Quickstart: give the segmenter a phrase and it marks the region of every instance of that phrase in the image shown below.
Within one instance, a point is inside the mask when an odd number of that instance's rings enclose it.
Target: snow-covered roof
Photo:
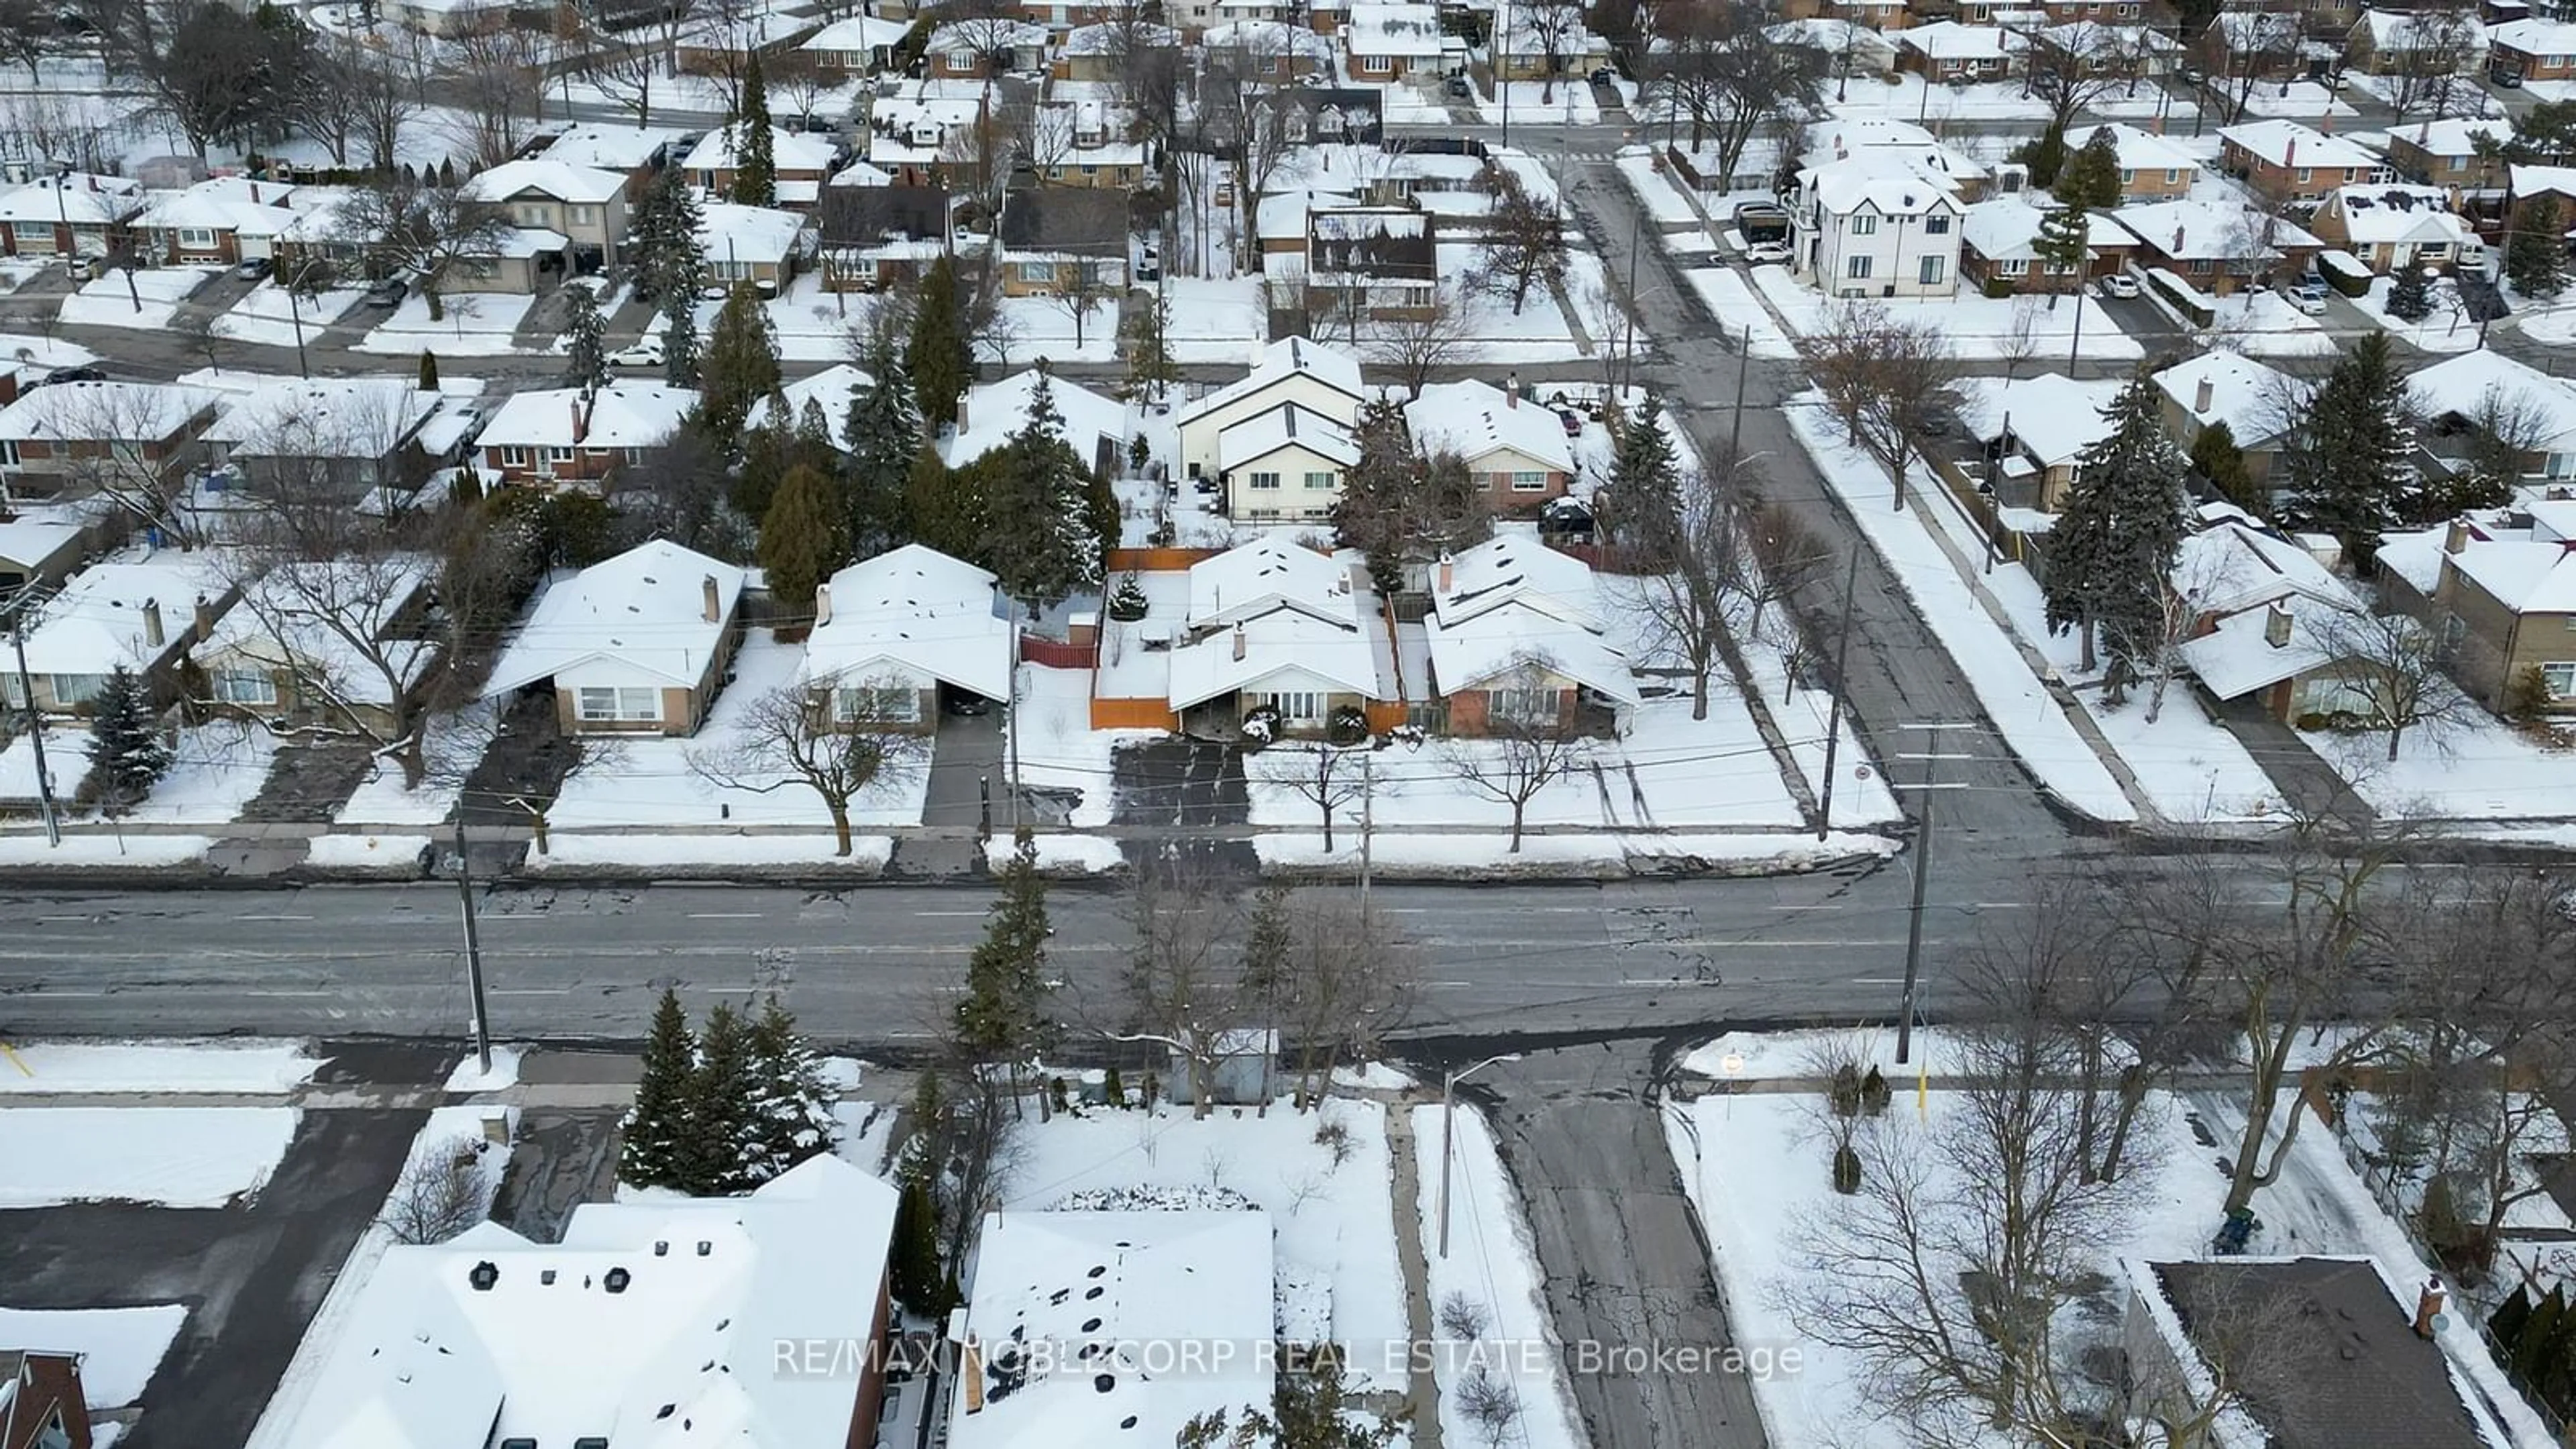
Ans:
[[[539,389],[515,393],[493,413],[477,439],[478,446],[524,446],[610,448],[653,447],[668,439],[699,400],[697,390],[652,382],[620,380],[598,390],[585,407],[580,388]]]
[[[2227,46],[2238,51],[2271,49],[2294,45],[2300,36],[2300,16],[2295,12],[2281,12],[2229,9],[2220,13],[2213,22]]]
[[[2276,118],[2242,123],[2220,129],[2220,137],[2268,164],[2283,167],[2375,170],[2383,164],[2378,156],[2348,139],[2325,134],[2296,121]]]
[[[1640,700],[1629,663],[1592,631],[1519,601],[1449,624],[1436,615],[1425,618],[1424,625],[1435,685],[1443,694],[1482,686],[1524,670],[1543,670],[1571,680],[1619,703],[1634,704]]]
[[[2413,402],[2424,415],[2437,418],[2449,415],[2475,420],[2490,400],[2529,411],[2535,453],[2576,452],[2576,385],[2489,349],[2478,349],[2446,359],[2407,376],[2407,388]]]
[[[97,225],[112,222],[138,205],[142,197],[139,183],[127,178],[74,172],[65,177],[46,176],[0,192],[0,223],[67,221],[76,225]]]
[[[1822,121],[1808,126],[1800,159],[1802,167],[1814,168],[1865,155],[1903,158],[1912,162],[1915,174],[1966,181],[1988,176],[1987,168],[1959,149],[1950,146],[1918,124],[1897,119],[1865,117]]]
[[[2021,49],[2019,41],[1997,26],[1963,24],[1947,20],[1907,28],[1898,32],[1895,38],[1898,47],[1913,50],[1935,60],[1948,61],[2002,60]]]
[[[79,546],[85,531],[81,523],[71,518],[21,514],[0,522],[0,561],[15,564],[31,570],[65,551]]]
[[[210,390],[172,384],[111,380],[58,383],[29,391],[0,411],[0,441],[52,440],[158,442],[179,433],[197,414],[214,406],[219,398]]]
[[[2404,142],[2431,156],[2464,160],[2475,155],[2479,136],[2491,137],[2499,146],[2510,141],[2515,133],[2511,121],[2505,118],[2453,118],[2428,120],[2393,128],[2389,133],[2391,143]]]
[[[856,686],[879,674],[924,675],[990,699],[1009,698],[1015,647],[1012,626],[1002,612],[994,573],[918,544],[910,544],[841,569],[827,583],[831,617],[811,629],[798,678],[812,685],[832,680]]]
[[[341,378],[269,378],[231,404],[203,435],[209,441],[226,444],[235,456],[372,459],[384,456],[415,432],[441,402],[439,394],[420,392],[411,378],[380,376]]]
[[[571,165],[629,173],[651,162],[654,156],[682,133],[668,128],[581,124],[565,128],[541,154],[543,158]]]
[[[784,384],[781,389],[790,421],[801,419],[806,402],[811,400],[820,404],[832,442],[845,452],[852,450],[852,441],[847,432],[848,415],[856,389],[874,382],[868,373],[850,363],[836,363],[820,371]]]
[[[2274,646],[2268,634],[2270,611],[2261,607],[2222,618],[2211,630],[2185,641],[2178,650],[2183,662],[2218,700],[2233,700],[2332,663],[2332,654],[2318,643],[2309,610],[2292,605],[2290,629],[2285,642]]]
[[[911,21],[870,15],[858,15],[828,24],[800,44],[799,48],[807,51],[864,52],[896,46],[910,30]]]
[[[1070,29],[1059,49],[1065,55],[1119,57],[1143,51],[1176,48],[1180,42],[1179,32],[1169,27],[1148,22],[1099,23],[1076,26]]]
[[[2444,188],[2380,183],[2339,188],[2328,200],[2325,209],[2341,217],[2350,243],[2360,245],[2386,243],[2455,244],[2475,237],[2474,227],[2449,209],[2450,193]]]
[[[1883,59],[1893,55],[1893,46],[1886,34],[1874,28],[1843,19],[1812,17],[1781,22],[1764,27],[1763,34],[1766,40],[1779,45],[1802,45],[1837,56],[1847,51],[1875,55]],[[1677,47],[1669,37],[1655,36],[1649,42],[1649,51],[1660,51]]]
[[[1337,625],[1293,609],[1275,609],[1171,650],[1168,671],[1168,701],[1175,710],[1184,710],[1237,691],[1265,686],[1311,688],[1318,682],[1328,689],[1383,700],[1396,695],[1384,669],[1391,657],[1362,627]]]
[[[507,693],[588,661],[612,661],[678,687],[694,686],[732,623],[746,571],[666,540],[653,540],[585,569],[549,588],[494,666],[485,695]],[[717,597],[716,619],[708,619],[704,589],[712,579]]]
[[[1258,18],[1231,21],[1206,27],[1202,34],[1202,44],[1208,51],[1237,50],[1261,58],[1295,58],[1328,65],[1333,57],[1332,41],[1306,27],[1272,19]],[[1568,53],[1581,53],[1580,48],[1570,48]]]
[[[283,1449],[433,1449],[512,1441],[567,1447],[586,1437],[621,1445],[786,1449],[845,1441],[859,1384],[855,1372],[782,1372],[780,1345],[865,1343],[880,1302],[897,1197],[892,1187],[827,1153],[810,1159],[744,1197],[589,1203],[575,1208],[560,1244],[536,1243],[488,1222],[443,1245],[390,1247],[355,1297],[306,1402],[282,1438]]]
[[[1960,226],[1962,244],[1991,260],[2025,262],[2037,259],[2033,244],[2039,235],[2041,221],[2053,208],[2042,208],[2020,195],[2007,195],[1975,203],[1964,209]],[[2087,214],[2087,241],[2090,248],[2135,246],[2135,238],[2107,213],[2095,211]]]
[[[1308,234],[1308,220],[1310,212],[1358,206],[1359,198],[1352,194],[1318,191],[1300,188],[1264,194],[1259,200],[1255,213],[1256,235],[1263,238],[1305,238]]]
[[[1938,211],[1956,212],[1961,208],[1953,195],[1959,181],[1911,155],[1894,152],[1864,152],[1818,166],[1807,167],[1800,174],[1801,183],[1826,214],[1840,217],[1866,210],[1889,216],[1916,216]]]
[[[2166,138],[2125,123],[2112,122],[2069,135],[2068,146],[2080,146],[2097,132],[2107,130],[2112,134],[2121,169],[2139,172],[2181,170],[2187,177],[2197,172],[2202,163],[2199,158]]]
[[[2358,26],[2368,32],[2375,50],[2402,54],[2418,50],[2482,54],[2487,44],[2486,26],[2473,15],[2448,12],[2418,14],[2374,9],[2364,11]]]
[[[2565,544],[2524,538],[2472,538],[2450,558],[2453,567],[2512,612],[2530,614],[2576,613],[2576,555]]]
[[[1343,631],[1357,631],[1363,619],[1348,564],[1293,543],[1264,537],[1201,560],[1190,567],[1187,625],[1192,630],[1212,629],[1282,611],[1301,613]]]
[[[295,222],[296,214],[287,204],[292,188],[280,184],[249,182],[239,178],[214,178],[179,191],[153,193],[152,204],[133,221],[136,227],[158,229],[201,229],[273,237]]]
[[[782,262],[795,247],[799,234],[809,222],[801,213],[773,208],[712,201],[702,203],[698,239],[710,261]]]
[[[2282,434],[2311,386],[2262,362],[2231,351],[2212,350],[2156,373],[2153,380],[2164,395],[2201,425],[2224,421],[2240,447],[2258,447]],[[2199,389],[2204,380],[2212,386],[2209,407],[2199,408]]]
[[[964,52],[981,53],[1006,49],[1019,50],[1044,48],[1048,37],[1047,27],[1040,23],[1024,21],[1007,23],[992,19],[943,23],[930,33],[925,48],[929,53]]]
[[[426,555],[406,555],[376,563],[345,561],[283,563],[249,585],[193,654],[202,661],[226,653],[296,670],[304,691],[354,705],[388,707],[394,702],[393,686],[379,660],[393,669],[406,687],[416,683],[437,659],[440,646],[431,639],[395,639],[390,631],[438,574],[438,561]]]
[[[2270,259],[2283,247],[2322,245],[2314,235],[2285,217],[2268,217],[2238,202],[2194,199],[2177,199],[2126,205],[2108,214],[2143,243],[2174,259],[2238,262]],[[2270,235],[2269,246],[2261,238]]]
[[[562,252],[570,246],[570,238],[561,232],[541,227],[509,227],[499,233],[495,242],[495,255],[507,259],[520,259],[544,256]]]
[[[522,194],[533,193],[568,203],[599,204],[622,195],[627,179],[622,173],[558,160],[550,154],[508,162],[474,174],[463,189],[470,198],[488,202],[503,202]]]
[[[1289,377],[1304,375],[1350,395],[1356,402],[1363,396],[1360,367],[1354,358],[1301,337],[1289,337],[1267,344],[1249,374],[1181,408],[1175,415],[1175,425],[1181,425],[1240,401]]]
[[[2526,198],[2544,194],[2576,197],[2576,167],[2564,166],[2514,164],[2508,167],[2508,185],[2515,198]]]
[[[1606,616],[1593,570],[1583,561],[1525,535],[1499,535],[1444,559],[1433,572],[1431,596],[1434,613],[1443,623],[1454,627],[1510,606],[1520,606],[1594,632],[1606,628]]]
[[[2576,23],[2537,19],[2521,19],[2495,25],[2488,30],[2489,43],[2531,55],[2560,56],[2576,55]]]
[[[1265,1211],[1186,1210],[1014,1212],[984,1218],[966,1316],[969,1373],[981,1371],[980,1408],[969,1412],[966,1379],[961,1373],[946,1436],[952,1449],[1087,1449],[1093,1446],[1170,1444],[1187,1421],[1211,1410],[1225,1411],[1229,1422],[1270,1404],[1275,1383],[1269,1362],[1245,1348],[1275,1339],[1273,1223]],[[1176,1371],[1144,1358],[1147,1351],[1193,1347],[1237,1350]],[[1015,1370],[1009,1355],[1015,1341],[1030,1355]],[[1101,1359],[1076,1352],[1086,1343],[1109,1349]]]
[[[783,180],[791,173],[812,173],[817,176],[830,170],[837,148],[831,140],[804,133],[770,127],[774,169]],[[734,127],[724,126],[708,132],[690,152],[681,165],[689,171],[729,170],[738,165]]]
[[[1025,422],[1039,370],[1028,368],[996,382],[971,386],[962,403],[957,428],[939,444],[944,460],[957,468],[1005,445]],[[1063,436],[1086,467],[1090,466],[1100,438],[1122,441],[1127,437],[1127,405],[1063,377],[1048,374],[1052,402],[1063,421]]]
[[[1453,452],[1472,465],[1499,450],[1509,450],[1552,471],[1572,473],[1573,463],[1561,417],[1551,409],[1517,401],[1500,388],[1477,379],[1427,384],[1403,412],[1416,448],[1424,453]]]
[[[2315,606],[2350,610],[2362,605],[2350,588],[2298,544],[2268,532],[2240,511],[2231,509],[2181,541],[2171,576],[2172,587],[2189,599],[2202,616],[2226,616],[2259,609],[2276,601],[2288,601],[2293,608]]]
[[[2115,380],[2085,382],[2052,372],[2009,380],[1987,377],[1962,379],[1958,417],[1974,438],[1989,440],[2002,436],[2005,430],[2045,468],[2071,465],[2084,449],[2115,432],[2117,427],[2102,411],[2120,392],[2122,384]]]
[[[1349,426],[1294,403],[1285,403],[1223,428],[1218,441],[1218,468],[1225,473],[1248,466],[1293,445],[1348,467],[1357,463],[1360,453]]]
[[[1442,34],[1436,5],[1413,3],[1371,3],[1367,0],[1354,0],[1342,32],[1346,49],[1353,55],[1436,56],[1441,53]]]
[[[25,638],[25,666],[33,674],[104,675],[120,664],[139,673],[183,643],[199,599],[220,600],[231,591],[220,560],[204,551],[163,555],[148,561],[95,564],[70,577],[59,594],[47,602]],[[163,643],[150,643],[150,618],[157,609]]]

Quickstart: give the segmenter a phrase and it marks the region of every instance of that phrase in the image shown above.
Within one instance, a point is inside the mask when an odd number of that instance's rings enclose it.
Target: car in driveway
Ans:
[[[2136,279],[2124,273],[2105,275],[2099,281],[2098,290],[2104,299],[2135,299],[2141,295],[2141,289]]]
[[[82,364],[55,368],[43,376],[26,382],[23,386],[30,389],[61,383],[105,381],[108,376],[102,367],[92,364]]]
[[[1474,94],[1472,86],[1467,77],[1460,75],[1452,75],[1445,81],[1444,90],[1448,96],[1458,98],[1471,98]]]
[[[399,306],[408,295],[409,287],[405,281],[398,278],[380,282],[368,291],[364,299],[364,305],[371,308],[391,308]]]
[[[962,717],[981,717],[990,713],[994,701],[980,695],[951,687],[941,689],[942,703],[947,714]]]
[[[2308,315],[2322,315],[2327,309],[2327,288],[2321,280],[2309,279],[2300,282],[2284,290],[2293,305],[2301,312]]]
[[[242,262],[233,268],[233,275],[238,279],[255,281],[265,278],[271,271],[271,261],[266,258],[253,258]]]
[[[1765,242],[1748,246],[1744,252],[1745,261],[1751,265],[1777,264],[1786,265],[1793,261],[1794,253],[1790,245],[1784,242]]]
[[[660,367],[665,360],[664,342],[659,337],[646,337],[632,344],[608,353],[605,360],[613,365],[632,367]]]

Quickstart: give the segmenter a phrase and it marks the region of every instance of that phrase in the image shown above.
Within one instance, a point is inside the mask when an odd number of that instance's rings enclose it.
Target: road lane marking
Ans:
[[[692,919],[760,919],[764,913],[760,912],[690,912],[687,918]]]
[[[316,918],[308,914],[240,914],[235,917],[235,921],[252,922],[310,921]]]
[[[495,996],[558,996],[570,994],[570,988],[494,988],[488,993]]]
[[[933,918],[946,917],[980,917],[989,914],[983,910],[971,911],[916,911],[912,913],[917,917]]]

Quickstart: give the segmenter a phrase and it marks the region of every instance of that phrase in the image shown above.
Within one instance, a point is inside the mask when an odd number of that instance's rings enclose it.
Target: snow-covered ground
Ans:
[[[153,1108],[28,1107],[0,1109],[0,1162],[19,1164],[19,1170],[0,1180],[0,1208],[38,1207],[85,1200],[124,1200],[180,1207],[217,1207],[264,1184],[293,1137],[298,1113],[287,1107]]]
[[[1022,1212],[1051,1208],[1076,1191],[1140,1186],[1178,1190],[1224,1187],[1248,1197],[1274,1219],[1282,1338],[1302,1342],[1335,1341],[1354,1350],[1355,1368],[1378,1369],[1388,1348],[1408,1339],[1404,1280],[1397,1258],[1385,1109],[1373,1103],[1334,1098],[1303,1114],[1280,1101],[1258,1116],[1248,1109],[1222,1108],[1197,1121],[1186,1107],[1150,1111],[1095,1108],[1042,1123],[1031,1117],[1012,1134],[1020,1156],[1002,1191],[1001,1209]],[[1348,1136],[1348,1157],[1336,1166],[1330,1148],[1314,1139],[1320,1122],[1338,1123]],[[1127,1074],[1131,1088],[1141,1082],[1141,1072]],[[1383,1386],[1403,1388],[1400,1376]]]
[[[2142,346],[2125,335],[2092,297],[2048,297],[1991,298],[1964,288],[1951,297],[1938,299],[1881,299],[1877,301],[1898,322],[1926,321],[1938,327],[1956,355],[1964,359],[2000,360],[2018,350],[2023,356],[2043,360],[2073,356],[2102,361],[2137,361],[2145,355]],[[1798,281],[1784,266],[1768,265],[1752,268],[1755,283],[1793,331],[1806,336],[1824,329],[1830,322],[1832,303],[1820,293]]]
[[[1728,335],[1740,340],[1750,335],[1753,357],[1785,361],[1797,357],[1795,343],[1745,281],[1742,272],[1732,267],[1693,267],[1682,274]]]
[[[724,870],[793,867],[870,873],[882,869],[892,853],[893,840],[886,836],[854,835],[850,855],[837,854],[837,838],[831,834],[570,834],[552,833],[549,853],[527,855],[521,868],[539,873],[604,869],[611,867]]]
[[[1508,833],[1407,833],[1378,831],[1370,839],[1371,866],[1379,874],[1446,878],[1503,879],[1518,875],[1557,877],[1576,872],[1609,876],[1682,867],[1772,872],[1808,869],[1861,856],[1892,856],[1897,843],[1883,836],[1836,831],[1827,840],[1785,832],[1722,834],[1588,832],[1526,835],[1517,854],[1508,852]],[[1272,831],[1254,837],[1255,854],[1265,868],[1288,871],[1357,869],[1361,857],[1359,833],[1347,825],[1337,831],[1333,850],[1324,850],[1320,832]]]
[[[622,740],[613,765],[579,771],[566,781],[549,818],[559,831],[675,824],[710,827],[729,825],[791,826],[829,832],[830,813],[814,790],[782,773],[762,773],[739,788],[716,785],[691,767],[693,757],[715,763],[740,746],[746,713],[761,696],[793,685],[803,655],[800,646],[779,643],[768,629],[755,629],[735,656],[734,673],[695,738],[633,737]],[[905,768],[896,770],[851,804],[855,826],[918,824],[927,788],[927,748]]]
[[[512,336],[537,299],[532,295],[462,292],[441,295],[444,318],[434,321],[429,318],[426,295],[416,292],[408,296],[354,345],[355,351],[406,356],[428,350],[444,357],[504,355],[517,351]]]
[[[2336,340],[2326,332],[2323,318],[2302,313],[2289,299],[2271,287],[2253,287],[2216,300],[2214,321],[2203,337],[2205,346],[2225,348],[2253,356],[2285,357],[2332,356],[2337,350]],[[2151,288],[2145,294],[2162,302],[2161,295]]]
[[[2434,309],[2421,321],[2410,322],[2390,316],[2385,307],[2394,284],[2389,277],[2375,277],[2364,296],[2349,299],[2356,308],[2401,341],[2421,351],[2440,353],[2466,352],[2479,346],[2480,328],[2470,321],[2455,284],[2446,277],[2430,287]],[[2524,333],[2530,336],[2527,322]]]
[[[1097,836],[1040,832],[1034,835],[1040,870],[1069,875],[1110,873],[1124,869],[1126,862],[1119,843],[1113,839]],[[997,870],[1004,866],[1017,850],[1014,840],[998,834],[984,846],[988,866]]]
[[[1080,792],[1081,799],[1065,822],[1076,829],[1107,824],[1113,811],[1112,755],[1117,745],[1165,738],[1156,730],[1091,730],[1090,721],[1091,671],[1026,664],[1016,674],[1018,695],[1005,728],[1017,732],[1014,755],[1023,787]]]
[[[214,837],[190,834],[95,834],[67,835],[53,847],[32,826],[0,838],[0,865],[12,869],[126,869],[168,867],[200,862],[214,846]]]
[[[496,1044],[492,1050],[492,1070],[487,1074],[482,1070],[478,1056],[470,1049],[444,1082],[444,1090],[451,1092],[481,1092],[496,1091],[517,1085],[524,1052],[521,1047]]]
[[[1521,1414],[1504,1432],[1522,1449],[1584,1449],[1588,1444],[1558,1352],[1533,1242],[1513,1182],[1503,1168],[1483,1114],[1470,1106],[1455,1113],[1445,1131],[1441,1107],[1421,1104],[1410,1109],[1418,1181],[1424,1184],[1417,1224],[1435,1310],[1459,1297],[1483,1307],[1487,1326],[1474,1345],[1460,1344],[1442,1329],[1443,1348],[1432,1359],[1440,1394],[1442,1442],[1466,1445],[1484,1440],[1482,1429],[1463,1410],[1456,1387],[1481,1371],[1513,1388]],[[1443,1143],[1449,1144],[1449,1256],[1439,1253]]]
[[[1598,125],[1601,116],[1591,87],[1582,76],[1547,81],[1525,80],[1495,83],[1491,96],[1479,90],[1473,100],[1486,125],[1571,126]]]
[[[212,269],[189,267],[134,269],[110,269],[62,300],[57,319],[65,325],[116,327],[158,331],[170,328],[177,305],[215,274]]]
[[[2314,81],[2301,80],[2286,82],[2260,82],[2247,99],[2245,109],[2248,117],[2276,117],[2302,121],[2313,126],[2329,116],[2338,120],[2358,116],[2359,112],[2351,105],[2334,97],[2325,85]]]
[[[0,1308],[0,1342],[26,1348],[75,1353],[80,1357],[80,1380],[86,1406],[95,1413],[136,1404],[187,1318],[187,1306],[175,1303],[132,1307],[47,1310]]]
[[[995,319],[977,338],[979,354],[1010,368],[1043,358],[1056,363],[1070,362],[1109,363],[1117,356],[1118,298],[1113,295],[1096,299],[1086,312],[1078,332],[1074,317],[1066,304],[1047,297],[1004,297],[998,302]]]
[[[1166,347],[1177,362],[1240,364],[1267,334],[1258,278],[1228,278],[1168,277],[1162,285],[1171,312],[1165,335]]]
[[[2446,730],[2417,729],[2401,736],[2397,761],[2387,760],[2388,737],[2383,731],[2342,735],[2321,731],[2302,731],[2302,738],[2373,807],[2386,814],[2468,821],[2505,821],[2576,817],[2576,755],[2542,746],[2481,711],[2472,725]]]
[[[1615,163],[1640,205],[1660,227],[1696,227],[1701,223],[1699,214],[1650,152],[1632,148],[1618,156]]]
[[[296,346],[299,324],[304,342],[311,345],[321,330],[345,316],[364,299],[364,289],[329,289],[308,297],[297,297],[273,281],[263,281],[210,325],[217,335],[249,343],[281,347]]]
[[[318,834],[308,843],[307,864],[321,869],[371,871],[416,872],[424,852],[432,846],[432,838],[424,834],[383,834],[368,832]]]
[[[72,1042],[34,1041],[17,1044],[0,1062],[0,1094],[137,1093],[284,1093],[308,1081],[321,1064],[302,1041],[155,1040],[127,1042]]]
[[[431,827],[446,821],[461,794],[465,775],[493,735],[496,701],[474,701],[451,713],[432,715],[422,725],[426,732],[425,757],[432,767],[417,787],[408,786],[399,760],[378,760],[333,816],[341,827]]]
[[[153,786],[147,798],[127,818],[134,821],[164,824],[211,825],[231,823],[265,782],[276,753],[276,741],[265,729],[236,723],[218,723],[182,729],[169,769]]]

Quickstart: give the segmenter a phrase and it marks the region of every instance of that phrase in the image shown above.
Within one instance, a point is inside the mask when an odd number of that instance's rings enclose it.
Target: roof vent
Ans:
[[[549,1268],[541,1270],[540,1277],[541,1285],[550,1286],[557,1281],[557,1270]]]
[[[1106,1373],[1102,1373],[1094,1376],[1093,1385],[1096,1392],[1104,1394],[1112,1392],[1116,1386],[1116,1379],[1114,1375]]]
[[[710,1240],[699,1240],[696,1246],[697,1255],[701,1257],[710,1256],[712,1249],[712,1244]]]
[[[474,1290],[480,1292],[490,1292],[497,1283],[499,1272],[496,1264],[486,1260],[477,1263],[469,1272],[469,1283]]]
[[[603,1280],[604,1290],[611,1294],[622,1294],[631,1282],[631,1276],[627,1269],[617,1267],[609,1270]]]
[[[668,1240],[657,1240],[653,1246],[653,1255],[658,1258],[667,1256],[669,1245]]]

